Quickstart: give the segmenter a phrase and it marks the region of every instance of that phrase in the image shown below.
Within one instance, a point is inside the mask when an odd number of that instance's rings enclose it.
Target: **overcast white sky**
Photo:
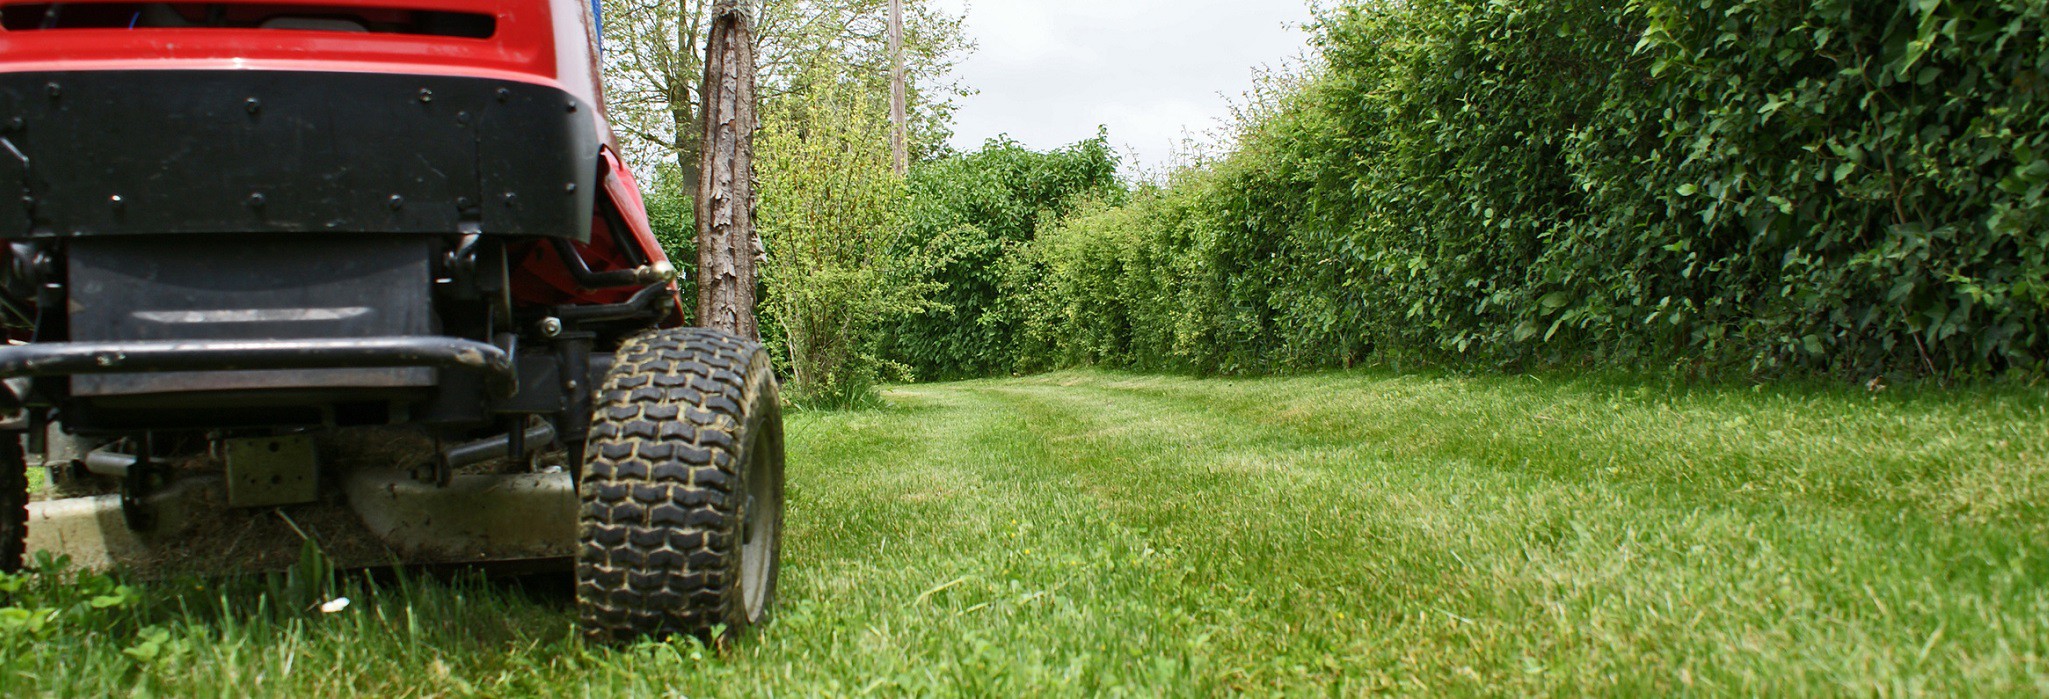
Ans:
[[[936,0],[952,12],[967,8],[967,31],[980,48],[959,67],[959,78],[980,93],[966,98],[957,116],[955,148],[975,150],[987,139],[1004,133],[1034,149],[1054,148],[1094,136],[1099,125],[1108,126],[1111,142],[1139,162],[1125,164],[1153,169],[1167,163],[1184,134],[1208,131],[1228,114],[1228,105],[1252,85],[1255,68],[1281,65],[1301,54],[1309,39],[1301,27],[1311,18],[1307,0]]]

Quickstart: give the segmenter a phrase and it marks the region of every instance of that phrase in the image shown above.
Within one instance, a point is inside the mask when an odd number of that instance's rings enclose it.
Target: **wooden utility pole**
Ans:
[[[907,175],[909,163],[907,135],[907,94],[902,34],[903,24],[903,0],[889,0],[888,48],[892,62],[892,100],[891,104],[893,168],[898,176]]]
[[[756,263],[760,242],[752,220],[753,193],[752,140],[756,126],[755,63],[749,14],[737,0],[715,0],[707,40],[701,114],[704,126],[697,204],[697,235],[699,266],[698,320],[701,325],[751,339],[759,339],[756,309]]]

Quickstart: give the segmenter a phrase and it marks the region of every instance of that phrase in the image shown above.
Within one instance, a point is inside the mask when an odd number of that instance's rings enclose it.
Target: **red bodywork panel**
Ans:
[[[0,31],[0,71],[196,69],[274,69],[447,74],[555,83],[559,63],[549,0],[305,0],[217,0],[206,4],[227,6],[230,13],[276,12],[298,6],[322,14],[339,10],[361,11],[365,17],[402,10],[485,14],[495,17],[495,33],[487,39],[431,35],[283,29],[193,27],[75,28]],[[131,6],[143,3],[91,0],[59,4],[66,6]],[[51,3],[5,2],[0,5],[31,9]]]
[[[0,73],[72,71],[221,70],[356,72],[459,76],[520,81],[557,88],[599,108],[597,122],[605,169],[590,243],[576,246],[594,271],[630,269],[634,257],[657,263],[668,260],[652,231],[634,177],[617,156],[617,142],[604,115],[595,25],[589,0],[213,0],[209,2],[136,3],[105,0],[60,3],[0,1],[8,23],[0,31]],[[513,246],[515,301],[530,304],[616,303],[631,295],[633,289],[594,291],[578,289],[547,245],[522,244]],[[425,12],[464,16],[464,20],[489,19],[485,35],[450,35],[405,25]],[[639,249],[633,255],[617,248],[608,219],[624,222],[628,235],[618,237]],[[352,22],[363,29],[335,30],[336,22]],[[175,25],[199,19],[213,26]],[[681,324],[681,310],[663,325]]]

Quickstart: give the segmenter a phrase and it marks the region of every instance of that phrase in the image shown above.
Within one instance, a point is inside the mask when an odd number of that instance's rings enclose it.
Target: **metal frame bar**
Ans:
[[[221,371],[417,367],[468,369],[483,372],[496,392],[509,396],[518,389],[511,355],[501,348],[486,343],[449,337],[381,337],[363,338],[230,341],[179,341],[44,343],[0,347],[0,377],[89,375],[170,371]],[[22,397],[9,390],[0,392],[0,408],[19,408]]]

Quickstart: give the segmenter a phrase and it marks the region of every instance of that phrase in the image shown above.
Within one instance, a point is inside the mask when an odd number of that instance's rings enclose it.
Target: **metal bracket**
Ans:
[[[223,453],[227,475],[228,504],[236,508],[279,506],[312,502],[318,498],[318,460],[313,440],[304,434],[282,436],[223,440]]]

